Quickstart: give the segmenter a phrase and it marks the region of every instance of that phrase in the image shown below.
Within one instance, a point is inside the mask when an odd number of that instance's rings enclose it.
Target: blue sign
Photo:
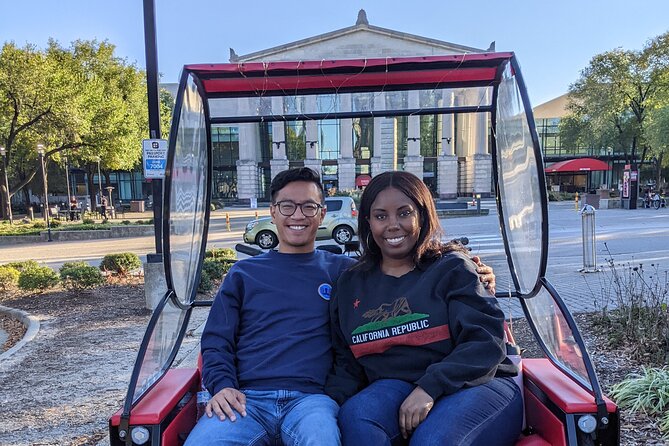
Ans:
[[[144,174],[145,178],[158,179],[164,178],[167,158],[167,141],[162,139],[148,139],[143,141],[143,158]]]

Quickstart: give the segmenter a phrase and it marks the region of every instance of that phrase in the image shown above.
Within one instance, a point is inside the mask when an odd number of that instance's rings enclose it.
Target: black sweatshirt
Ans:
[[[370,271],[355,268],[342,274],[337,283],[330,304],[333,344],[335,351],[335,366],[326,383],[326,393],[341,403],[361,389],[366,383],[385,378],[397,379],[415,383],[428,393],[435,400],[441,396],[451,394],[462,388],[484,384],[497,375],[507,376],[516,374],[515,366],[505,360],[506,354],[503,328],[504,316],[495,299],[489,295],[480,282],[473,262],[462,254],[453,252],[447,254],[425,267],[416,269],[398,278],[383,274],[378,266]]]

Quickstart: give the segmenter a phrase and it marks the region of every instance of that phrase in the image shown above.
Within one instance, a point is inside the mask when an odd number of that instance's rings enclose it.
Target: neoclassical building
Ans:
[[[346,190],[364,186],[372,176],[388,170],[398,169],[412,172],[422,178],[437,198],[451,198],[479,193],[483,196],[490,196],[492,171],[489,149],[490,127],[487,113],[464,114],[298,121],[213,126],[212,131],[214,180],[212,199],[248,202],[252,197],[267,200],[270,180],[279,172],[292,167],[307,166],[321,173],[325,187]],[[360,10],[356,25],[245,55],[238,55],[230,48],[230,62],[263,62],[443,55],[494,51],[494,42],[486,49],[474,48],[369,25],[365,12]],[[327,97],[303,97],[304,104],[296,104],[293,98],[274,97],[265,105],[277,113],[290,113],[292,108],[325,109],[331,106]],[[400,98],[411,108],[420,108],[423,93],[404,91]],[[440,99],[452,105],[479,100],[451,94]],[[210,103],[213,115],[217,105]],[[355,109],[356,104],[342,104]]]

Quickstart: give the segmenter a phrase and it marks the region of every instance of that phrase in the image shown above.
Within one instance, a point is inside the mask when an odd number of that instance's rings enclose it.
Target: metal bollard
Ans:
[[[578,211],[579,209],[579,195],[577,191],[575,194],[575,209],[573,210]]]
[[[28,212],[28,213],[29,218],[31,221],[34,220],[34,213],[33,208],[34,207],[30,206]]]
[[[230,232],[231,232],[231,225],[229,213],[226,213],[226,223],[227,231]]]
[[[596,265],[596,248],[595,225],[595,208],[590,205],[585,205],[580,212],[582,220],[582,234],[583,256],[583,268],[578,271],[582,272],[600,272]]]

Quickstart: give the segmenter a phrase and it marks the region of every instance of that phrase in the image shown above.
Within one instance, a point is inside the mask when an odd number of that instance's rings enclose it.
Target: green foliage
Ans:
[[[62,222],[58,220],[50,220],[49,225],[52,229],[57,228],[62,226]]]
[[[90,218],[83,218],[82,220],[82,224],[85,225],[91,225],[95,224],[95,223],[94,219]]]
[[[206,252],[206,257],[203,263],[201,273],[200,282],[198,285],[198,292],[203,293],[209,292],[222,280],[224,276],[229,270],[235,261],[236,254],[231,248],[223,248],[221,249],[213,249]]]
[[[67,289],[78,290],[99,287],[107,282],[99,269],[89,265],[85,262],[66,262],[60,269],[60,277]]]
[[[659,368],[649,368],[643,367],[641,374],[631,374],[624,380],[619,383],[614,385],[611,391],[611,395],[616,401],[619,406],[630,409],[631,412],[642,412],[660,418],[660,429],[663,433],[663,439],[669,439],[669,370],[667,367]]]
[[[0,290],[7,290],[15,287],[18,283],[20,273],[17,269],[7,265],[0,265]]]
[[[360,206],[360,201],[362,194],[362,190],[356,189],[354,190],[338,190],[331,196],[342,196],[351,197],[354,201],[358,209]]]
[[[123,225],[130,225],[131,223],[131,221],[129,220],[124,220],[120,223]]]
[[[30,291],[38,290],[42,291],[55,286],[59,284],[59,275],[52,269],[45,266],[39,266],[31,268],[27,268],[20,273],[18,281],[18,287],[23,290]]]
[[[669,134],[666,129],[668,117],[663,110],[669,106],[669,93],[666,87],[669,76],[669,33],[665,33],[648,42],[642,50],[624,50],[619,48],[596,55],[591,60],[587,67],[583,69],[578,80],[570,86],[568,108],[571,113],[560,120],[560,138],[563,147],[581,147],[606,150],[616,154],[629,154],[646,162],[653,155],[659,160],[669,151]]]
[[[615,346],[628,345],[634,347],[641,345],[645,348],[630,348],[631,356],[646,363],[663,364],[669,363],[669,271],[663,270],[656,263],[646,267],[642,264],[635,265],[615,263],[605,242],[605,248],[609,256],[605,270],[601,278],[602,286],[601,301],[594,301],[595,307],[599,309],[597,314],[596,323],[606,335],[610,344]]]
[[[210,206],[210,211],[215,211],[217,209],[215,204],[213,203],[211,203]]]
[[[206,251],[205,254],[205,258],[211,258],[217,260],[234,260],[237,258],[236,251],[231,248],[213,248]]]
[[[131,271],[141,267],[141,262],[136,253],[124,252],[126,253],[109,254],[104,257],[99,267],[100,270],[109,271],[122,276],[126,275]]]
[[[197,292],[202,293],[207,293],[211,291],[214,287],[214,283],[212,279],[204,268],[202,269],[200,276],[200,281],[198,285]]]
[[[36,229],[46,229],[46,223],[43,221],[35,221],[32,223],[32,227]]]
[[[3,266],[11,267],[21,272],[28,269],[39,267],[39,265],[36,261],[32,260],[26,260],[28,261],[23,261],[11,262]]]

